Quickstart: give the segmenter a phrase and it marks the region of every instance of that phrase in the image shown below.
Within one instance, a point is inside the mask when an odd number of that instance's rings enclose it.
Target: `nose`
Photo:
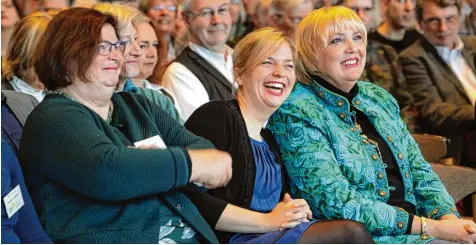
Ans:
[[[447,25],[446,21],[443,19],[442,19],[439,24],[439,31],[442,32],[446,31],[448,26]]]
[[[407,0],[405,3],[405,10],[409,12],[413,11],[415,9],[415,5],[413,1],[414,0]]]
[[[151,47],[149,48],[148,48],[146,53],[146,57],[151,58],[155,58],[158,54],[157,55],[157,50],[155,48]]]
[[[132,45],[131,49],[129,53],[129,55],[136,57],[139,57],[141,55],[141,51],[139,46],[137,42],[135,41],[134,41],[129,45]]]
[[[124,59],[124,57],[123,53],[119,50],[115,48],[114,47],[111,51],[111,53],[108,57],[109,60],[115,60],[119,63],[119,67],[121,67]]]
[[[215,11],[212,16],[211,19],[211,23],[216,24],[221,23],[222,20],[220,15],[219,15],[217,11]]]
[[[357,48],[354,42],[352,41],[354,40],[348,40],[346,43],[346,50],[344,50],[348,53],[355,53],[357,52]]]
[[[274,67],[273,74],[274,76],[279,77],[283,77],[284,75],[284,70],[283,65],[279,64],[276,64]]]

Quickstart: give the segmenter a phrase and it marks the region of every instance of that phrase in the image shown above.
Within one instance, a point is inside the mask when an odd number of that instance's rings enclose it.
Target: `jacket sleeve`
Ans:
[[[33,112],[25,126],[20,146],[20,162],[32,172],[34,171],[43,177],[66,187],[77,193],[91,198],[108,201],[122,201],[149,195],[156,195],[187,184],[189,180],[189,157],[186,150],[187,144],[198,147],[211,146],[207,141],[196,136],[183,140],[182,144],[164,149],[146,149],[130,148],[125,145],[118,145],[112,142],[105,132],[95,121],[91,114],[72,105],[62,104],[46,110]],[[164,140],[168,143],[167,137],[180,137],[185,138],[191,134],[183,129],[170,127],[163,130],[169,131]]]
[[[417,57],[412,57],[408,55],[401,55],[400,60],[405,76],[409,91],[413,91],[415,105],[420,114],[420,117],[428,121],[428,125],[433,125],[434,129],[445,130],[449,130],[453,131],[456,129],[470,127],[471,124],[475,125],[475,111],[474,107],[470,105],[464,106],[458,106],[449,102],[444,102],[440,96],[437,87],[434,85],[422,59]]]
[[[271,118],[269,125],[279,144],[291,182],[291,191],[299,198],[304,198],[309,204],[316,219],[349,219],[363,223],[371,234],[379,236],[386,235],[392,236],[405,234],[409,220],[409,213],[382,202],[372,200],[361,195],[354,185],[350,183],[343,174],[335,157],[333,147],[325,135],[316,124],[321,123],[325,120],[312,110],[302,110],[290,102],[286,102]]]
[[[413,188],[416,200],[416,206],[418,215],[434,219],[437,219],[446,214],[453,214],[459,217],[460,216],[455,207],[453,198],[449,194],[437,174],[433,171],[431,166],[423,157],[417,143],[406,128],[402,120],[400,122],[400,128],[404,135],[404,142],[406,142],[407,147],[407,156],[410,166],[410,170],[413,183]]]

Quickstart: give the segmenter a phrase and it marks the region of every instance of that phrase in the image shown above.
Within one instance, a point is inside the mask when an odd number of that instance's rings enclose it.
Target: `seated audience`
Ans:
[[[464,19],[464,20],[460,28],[460,35],[476,35],[476,0],[470,0],[468,1],[471,6],[472,10]]]
[[[258,2],[256,6],[256,10],[253,15],[252,18],[253,22],[253,26],[255,30],[270,26],[269,25],[268,20],[269,16],[268,15],[270,6],[272,2],[272,0],[258,0]]]
[[[153,98],[154,101],[158,100],[162,107],[166,107],[173,106],[174,101],[176,101],[172,94],[160,85],[149,82],[149,79],[158,65],[158,56],[162,47],[158,47],[165,44],[159,41],[155,32],[153,22],[149,21],[139,21],[134,24],[137,31],[137,42],[141,50],[141,55],[138,60],[139,66],[139,75],[131,79],[137,88],[144,93],[139,93],[149,98]],[[172,103],[166,103],[162,97],[156,99],[155,93],[152,95],[147,96],[146,94],[151,94],[151,91],[158,91],[167,97]],[[179,115],[178,108],[177,110],[172,107],[166,110],[177,114],[173,117],[182,121]],[[144,89],[139,89],[140,88],[146,88]]]
[[[170,90],[176,98],[181,111],[182,118],[186,120],[193,112],[197,108],[211,100],[224,99],[230,99],[232,96],[233,84],[233,74],[232,70],[233,66],[231,55],[233,51],[226,43],[230,30],[231,22],[229,0],[191,0],[183,5],[184,17],[190,32],[191,37],[191,41],[189,45],[166,70],[162,80],[163,86]]]
[[[254,244],[261,243],[372,243],[372,239],[363,225],[352,221],[330,221],[308,222],[313,218],[305,199],[291,199],[288,193],[288,181],[278,146],[270,131],[263,128],[268,119],[284,101],[292,90],[295,82],[293,41],[271,27],[251,32],[239,42],[233,55],[234,73],[239,86],[236,99],[211,101],[197,109],[187,121],[186,126],[190,131],[209,140],[219,149],[230,153],[233,161],[233,177],[226,187],[208,191],[214,196],[244,208],[275,215],[284,210],[290,220],[289,224],[278,231],[264,233],[256,232],[251,234],[235,233],[221,233],[223,243],[233,243],[237,244],[250,243]]]
[[[2,134],[1,149],[1,196],[2,200],[1,205],[1,240],[2,244],[51,244],[52,241],[44,231],[39,221],[33,206],[32,201],[25,184],[21,168],[15,155],[7,142],[4,139]]]
[[[31,112],[38,104],[38,102],[33,96],[19,92],[4,90],[6,91],[1,91],[1,121],[2,129],[1,136],[4,141],[8,144],[16,156],[18,156],[19,146],[23,128],[24,125],[28,116]]]
[[[39,39],[43,34],[52,17],[45,13],[35,13],[22,18],[15,27],[6,53],[2,60],[2,90],[13,90],[29,94],[35,97],[40,102],[42,101],[45,95],[44,86],[39,80],[32,63],[32,57],[34,52],[37,48],[37,44]]]
[[[139,64],[142,53],[137,40],[138,36],[136,26],[141,23],[148,20],[136,10],[126,6],[118,4],[102,3],[94,6],[95,10],[113,15],[118,20],[118,35],[120,39],[125,45],[124,57],[125,61],[121,73],[117,91],[122,91],[138,93],[144,96],[159,106],[175,119],[183,124],[183,120],[181,118],[179,113],[169,98],[163,94],[153,89],[142,87],[136,87],[132,80],[140,74],[140,64]]]
[[[144,13],[154,22],[159,33],[158,38],[163,42],[167,44],[167,53],[166,60],[170,61],[176,58],[185,47],[188,44],[184,44],[181,39],[177,39],[174,34],[179,11],[178,5],[181,0],[141,0],[140,2],[139,9]]]
[[[462,37],[458,36],[460,9],[457,0],[424,0],[417,3],[417,18],[425,35],[407,50],[401,54],[400,59],[407,83],[409,91],[413,93],[415,104],[420,116],[420,124],[422,132],[446,136],[450,139],[449,156],[455,158],[457,163],[468,166],[476,167],[476,156],[472,162],[468,161],[470,157],[462,155],[469,152],[468,144],[472,144],[474,154],[474,141],[465,141],[465,135],[476,133],[475,105],[476,101],[476,68],[475,64],[476,54],[476,37]]]
[[[406,123],[411,132],[419,132],[416,110],[413,105],[413,98],[406,88],[405,79],[399,62],[398,55],[392,47],[373,40],[368,40],[367,45],[367,51],[365,67],[360,80],[363,81],[369,81],[383,88],[396,98],[401,110],[401,114],[402,118]],[[368,31],[373,22],[373,17],[371,13],[374,7],[374,0],[343,0],[338,4],[350,8],[356,12]]]
[[[23,17],[20,10],[17,5],[15,1],[11,0],[2,0],[1,3],[1,41],[2,53],[1,51],[2,56],[5,55],[8,45],[9,47],[9,42],[11,38],[15,24]]]
[[[285,165],[291,181],[291,189],[294,196],[304,198],[309,204],[316,219],[348,219],[364,223],[377,243],[423,243],[448,241],[476,243],[476,225],[473,221],[460,219],[451,197],[429,163],[424,160],[418,147],[400,117],[397,101],[382,88],[371,83],[358,81],[365,66],[366,44],[366,28],[354,11],[340,6],[317,9],[302,21],[296,33],[297,67],[298,82],[286,101],[270,119],[268,125],[279,144]]]
[[[269,10],[269,17],[268,21],[270,26],[277,28],[283,31],[288,35],[294,36],[294,34],[301,20],[314,10],[313,4],[311,0],[272,0]]]
[[[230,10],[231,22],[230,33],[227,40],[227,45],[228,45],[233,48],[246,33],[247,30],[245,24],[246,20],[246,13],[244,7],[244,6],[241,0],[230,0]]]
[[[133,93],[115,92],[124,60],[123,55],[124,48],[116,33],[117,24],[113,17],[91,9],[72,8],[59,13],[49,24],[34,54],[34,63],[40,79],[51,92],[30,114],[23,130],[19,158],[32,199],[41,221],[53,241],[67,243],[168,243],[172,241],[184,243],[217,242],[215,235],[196,208],[183,192],[183,188],[196,189],[190,182],[196,182],[210,188],[225,186],[231,177],[231,160],[228,154],[214,149],[211,143],[190,133],[156,105],[142,96]],[[147,138],[148,142],[138,144]]]
[[[373,40],[392,47],[399,53],[408,47],[420,38],[421,34],[416,30],[414,28],[416,24],[415,19],[415,0],[384,0],[379,2],[382,6],[382,10],[384,13],[384,19],[380,26],[375,31],[368,33],[368,39]]]

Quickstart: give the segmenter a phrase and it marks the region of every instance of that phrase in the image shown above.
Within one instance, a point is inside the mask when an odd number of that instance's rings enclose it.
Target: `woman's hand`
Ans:
[[[307,202],[303,199],[297,199],[293,200],[287,192],[284,197],[282,202],[278,203],[274,209],[270,213],[266,214],[264,219],[267,227],[270,231],[274,231],[286,229],[294,227],[304,222],[309,222],[310,219],[312,219],[312,213]]]
[[[474,223],[475,222],[467,220],[459,219],[447,219],[443,220],[427,220],[428,228],[428,235],[430,236],[437,237],[438,239],[456,242],[459,243],[467,243],[472,244],[476,243],[476,234],[468,231],[473,229]]]
[[[213,189],[225,186],[231,180],[232,176],[232,160],[230,155],[226,152],[213,149],[206,149],[202,150],[188,150],[192,163],[192,172],[190,182],[196,182],[201,184],[205,187],[209,189]]]

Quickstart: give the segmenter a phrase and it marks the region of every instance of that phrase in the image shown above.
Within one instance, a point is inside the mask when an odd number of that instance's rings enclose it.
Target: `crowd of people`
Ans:
[[[2,46],[2,155],[2,243],[374,243],[476,243],[476,222],[461,215],[472,211],[465,206],[458,206],[423,155],[412,134],[430,134],[449,138],[447,156],[457,165],[476,170],[476,0],[149,0],[113,2],[97,2],[93,0],[2,0],[1,16]]]

